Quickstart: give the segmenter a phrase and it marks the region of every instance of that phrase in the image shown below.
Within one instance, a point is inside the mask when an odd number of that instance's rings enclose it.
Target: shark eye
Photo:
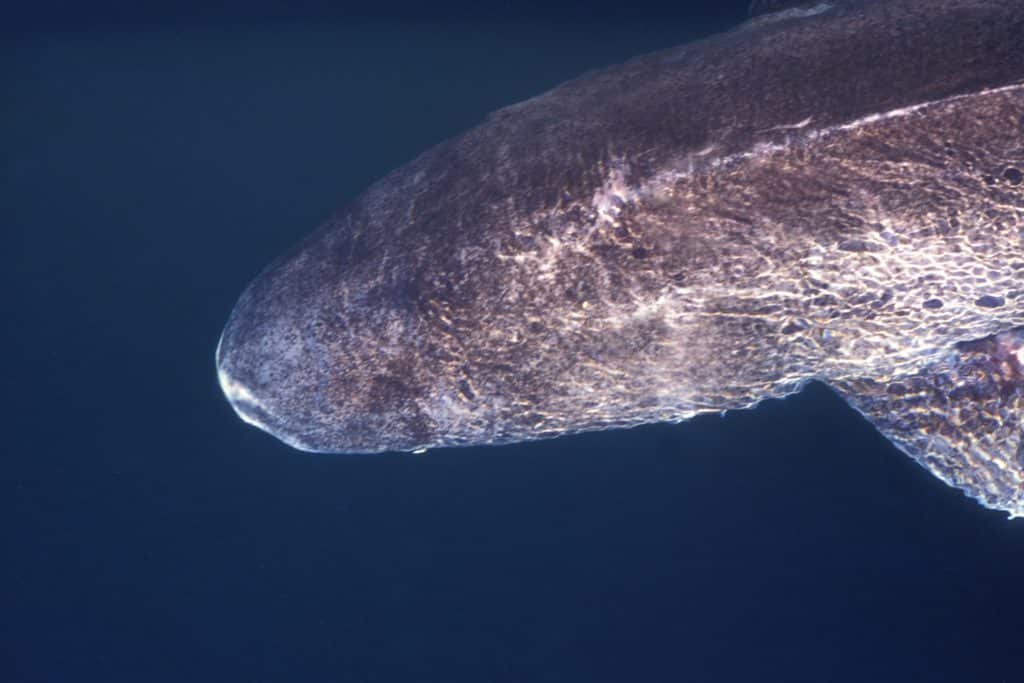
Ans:
[[[1024,173],[1016,167],[1009,167],[1004,170],[1002,176],[1012,185],[1019,185],[1024,179]]]

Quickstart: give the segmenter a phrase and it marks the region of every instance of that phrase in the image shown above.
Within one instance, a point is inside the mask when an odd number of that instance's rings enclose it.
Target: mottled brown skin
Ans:
[[[870,381],[886,387],[937,368],[947,376],[958,345],[1024,326],[1024,151],[1024,4],[1016,0],[892,0],[836,3],[758,18],[731,32],[582,76],[538,97],[493,113],[483,124],[390,174],[258,277],[243,294],[225,329],[217,359],[223,385],[239,413],[296,447],[317,451],[364,452],[511,441],[688,417],[701,411],[745,407],[767,397],[786,395],[814,377],[833,384],[870,418],[879,402],[857,399]],[[985,503],[1023,514],[1019,461]],[[1020,434],[1019,374],[1014,394],[993,405],[1002,428]],[[980,488],[929,463],[919,441],[899,441],[913,457],[976,497]]]

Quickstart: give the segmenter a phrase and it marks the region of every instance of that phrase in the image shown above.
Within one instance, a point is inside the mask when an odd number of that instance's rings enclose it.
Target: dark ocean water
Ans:
[[[208,13],[98,16],[83,10],[35,14],[4,36],[0,209],[4,227],[4,442],[0,473],[4,511],[0,565],[0,681],[37,681],[1019,681],[1024,670],[1024,522],[982,508],[912,464],[823,386],[746,413],[506,447],[435,451],[423,456],[330,457],[298,453],[238,421],[219,392],[213,365],[214,344],[237,295],[261,267],[378,177],[499,107],[538,93],[578,73],[725,28],[743,16],[743,2],[649,14],[560,6],[558,10],[463,7],[470,20],[441,19],[425,11],[310,14],[330,21],[282,21],[287,12],[270,3],[240,18],[219,6]]]

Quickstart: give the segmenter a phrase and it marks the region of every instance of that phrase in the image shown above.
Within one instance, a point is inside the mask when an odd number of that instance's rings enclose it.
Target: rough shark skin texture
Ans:
[[[1024,3],[1019,0],[866,0],[811,4],[757,17],[733,31],[584,75],[540,96],[494,112],[482,124],[386,176],[249,284],[229,318],[216,355],[222,388],[240,416],[299,449],[326,452],[375,452],[529,440],[583,431],[685,419],[701,412],[741,408],[792,393],[813,378],[830,384],[921,465],[988,506],[1024,516],[1024,452],[1022,448],[1024,285]]]

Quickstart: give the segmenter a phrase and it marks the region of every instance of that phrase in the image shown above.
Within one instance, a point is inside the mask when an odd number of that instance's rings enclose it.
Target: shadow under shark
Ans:
[[[775,9],[727,33],[586,74],[530,100],[498,110],[478,126],[386,176],[251,282],[233,310],[216,353],[221,386],[239,415],[296,448],[325,452],[371,452],[510,442],[690,417],[700,412],[742,408],[793,392],[813,378],[832,386],[903,450],[937,476],[988,506],[1024,517],[1024,55],[1024,4],[1018,0],[864,0],[809,3],[761,3]]]

